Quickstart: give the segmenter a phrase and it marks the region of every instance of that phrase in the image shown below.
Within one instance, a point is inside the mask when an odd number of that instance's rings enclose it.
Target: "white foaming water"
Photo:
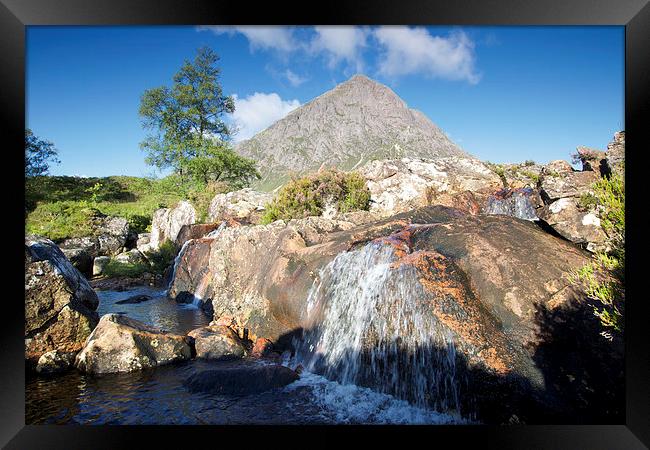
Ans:
[[[367,386],[379,392],[407,400],[418,408],[432,408],[439,411],[459,411],[459,404],[455,360],[456,354],[452,339],[438,322],[427,303],[432,300],[420,283],[416,269],[409,264],[395,264],[397,259],[391,245],[371,243],[360,249],[340,254],[321,271],[309,295],[305,331],[301,340],[295,342],[296,350],[295,364],[301,363],[308,371],[323,374],[327,379],[339,381],[343,386],[356,385]]]
[[[331,381],[322,376],[303,370],[298,380],[288,385],[284,389],[289,391],[305,387],[309,388],[312,400],[323,410],[324,416],[334,419],[335,423],[350,424],[459,424],[470,423],[457,415],[440,413],[432,410],[414,406],[403,400],[398,399],[390,395],[377,392],[370,389],[352,384],[341,384],[335,381]]]

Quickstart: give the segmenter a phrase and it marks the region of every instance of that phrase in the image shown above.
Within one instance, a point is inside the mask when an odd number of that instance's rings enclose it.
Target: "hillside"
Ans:
[[[288,114],[287,116],[248,140],[243,141],[235,147],[239,154],[257,160],[262,178],[254,187],[264,190],[274,189],[288,179],[290,173],[301,173],[318,169],[323,163],[345,170],[356,168],[373,159],[391,159],[404,157],[431,158],[450,156],[469,156],[447,137],[444,132],[419,111],[411,109],[389,88],[362,75],[355,76]]]

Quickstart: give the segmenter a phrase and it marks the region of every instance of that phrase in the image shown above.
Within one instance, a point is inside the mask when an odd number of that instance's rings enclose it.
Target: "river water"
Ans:
[[[193,374],[211,368],[235,365],[244,366],[265,363],[246,358],[242,360],[227,362],[196,360],[125,374],[113,374],[98,376],[87,375],[74,370],[58,376],[28,375],[26,382],[26,424],[33,424],[314,424],[452,424],[464,422],[457,417],[415,406],[397,398],[364,387],[332,381],[308,371],[303,371],[298,380],[284,387],[248,395],[225,395],[190,392],[182,383]],[[100,302],[98,314],[122,313],[148,324],[181,334],[209,323],[211,318],[193,304],[180,304],[165,296],[164,290],[141,287],[124,291],[98,291]],[[140,294],[151,295],[153,299],[137,304],[115,304],[121,300]]]

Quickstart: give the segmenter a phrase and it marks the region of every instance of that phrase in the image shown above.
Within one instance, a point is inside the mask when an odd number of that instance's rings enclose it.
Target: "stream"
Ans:
[[[28,375],[26,381],[26,424],[266,424],[454,424],[463,422],[460,418],[415,406],[392,396],[350,383],[343,384],[305,370],[298,380],[284,387],[247,395],[227,395],[189,392],[182,383],[194,373],[212,368],[236,365],[240,368],[266,362],[250,358],[234,361],[208,361],[198,359],[137,372],[101,375],[87,375],[76,370],[54,376]],[[145,287],[140,287],[122,291],[97,291],[100,301],[98,312],[100,316],[109,313],[121,313],[140,321],[175,333],[184,334],[193,329],[208,324],[211,319],[195,305],[178,303],[166,296],[164,290]],[[152,296],[151,300],[135,304],[119,304],[115,303],[133,296],[142,294]]]

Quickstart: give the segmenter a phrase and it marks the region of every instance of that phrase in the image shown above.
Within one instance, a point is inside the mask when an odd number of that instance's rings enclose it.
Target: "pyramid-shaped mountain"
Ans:
[[[354,169],[373,159],[389,159],[407,157],[432,159],[449,156],[469,156],[421,112],[409,108],[390,88],[361,75],[356,75],[348,80],[293,111],[285,117],[249,139],[241,142],[235,148],[242,155],[256,160],[263,179],[254,186],[263,190],[271,190],[284,183],[291,175],[317,170],[324,164],[346,170]]]

